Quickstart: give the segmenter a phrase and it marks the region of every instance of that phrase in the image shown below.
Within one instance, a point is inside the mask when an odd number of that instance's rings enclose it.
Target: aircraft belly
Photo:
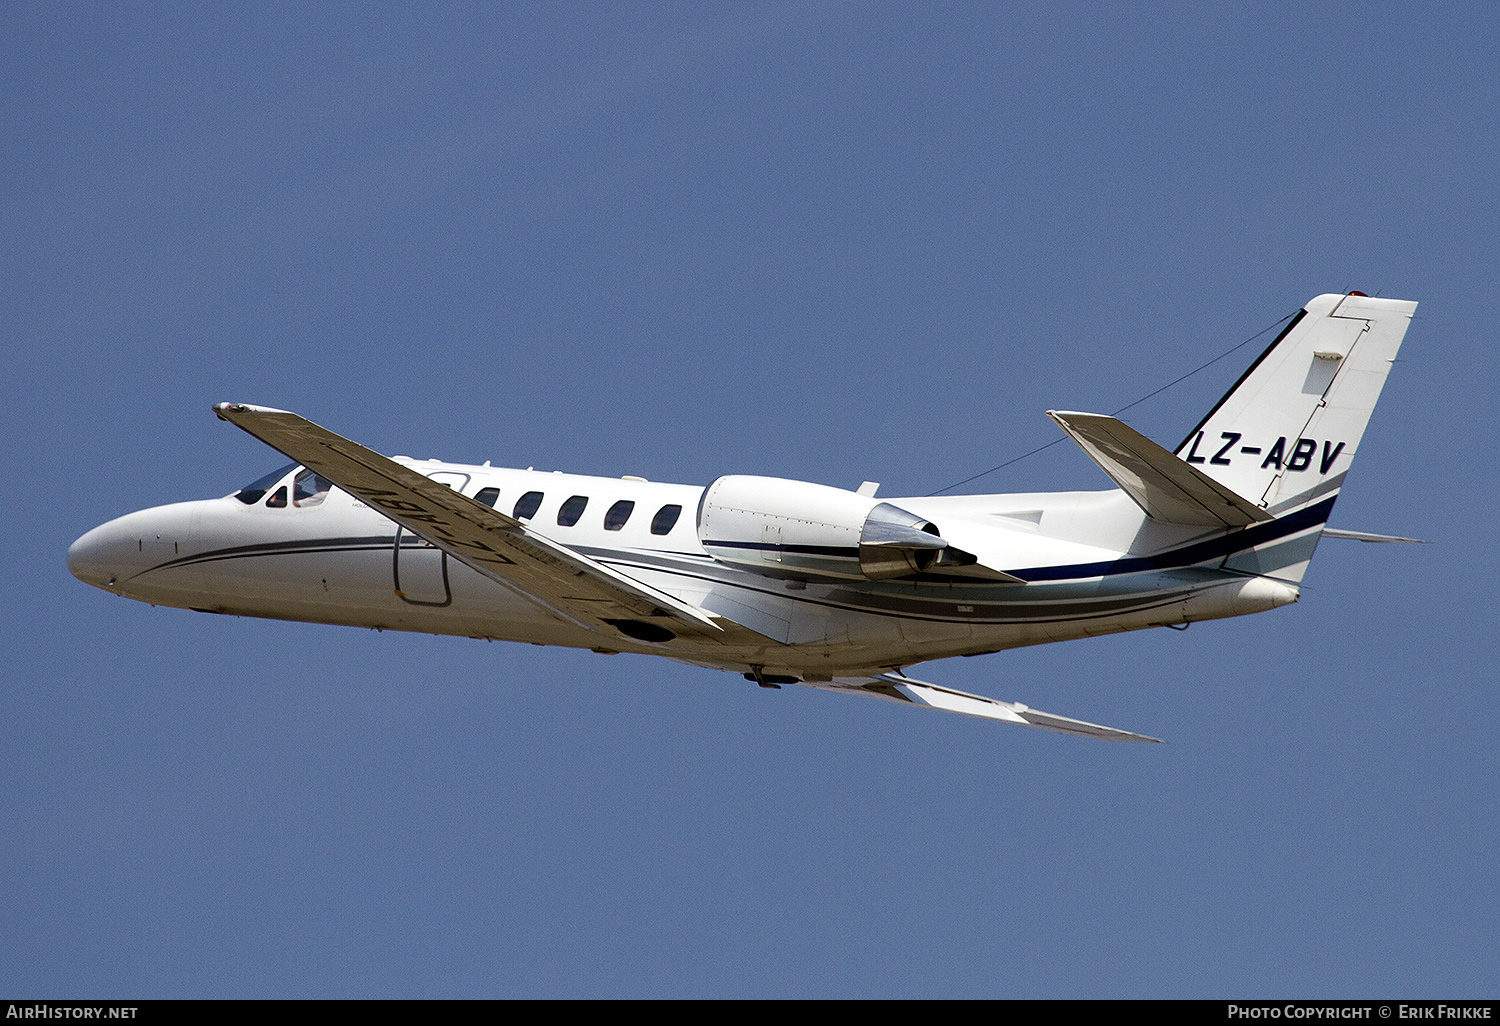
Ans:
[[[595,648],[599,637],[558,619],[530,602],[461,565],[450,564],[447,574],[451,597],[445,604],[422,605],[398,597],[393,586],[391,548],[370,551],[332,554],[318,563],[297,567],[295,557],[263,557],[240,568],[231,585],[227,574],[223,586],[208,590],[205,604],[194,603],[194,608],[239,615],[372,628]]]

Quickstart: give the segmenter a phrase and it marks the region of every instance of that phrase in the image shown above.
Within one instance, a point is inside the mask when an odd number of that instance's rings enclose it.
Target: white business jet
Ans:
[[[119,517],[81,536],[68,551],[69,569],[83,582],[139,601],[217,613],[650,654],[739,673],[766,688],[792,683],[1097,738],[1154,739],[908,678],[904,668],[928,660],[1253,613],[1292,603],[1320,537],[1405,541],[1324,526],[1417,304],[1353,294],[1312,299],[1173,453],[1109,415],[1052,411],[1048,414],[1119,487],[1104,491],[877,499],[873,482],[855,491],[770,477],[724,476],[704,487],[388,458],[289,412],[228,402],[214,412],[295,461],[224,498],[167,505]]]

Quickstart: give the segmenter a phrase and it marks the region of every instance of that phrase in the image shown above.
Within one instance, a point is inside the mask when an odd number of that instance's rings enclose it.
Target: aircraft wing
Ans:
[[[1048,415],[1153,519],[1175,524],[1212,527],[1240,527],[1274,518],[1260,508],[1114,417],[1087,413],[1048,411]]]
[[[633,579],[566,546],[539,535],[520,522],[388,458],[290,412],[222,402],[214,407],[215,413],[322,476],[463,563],[580,627],[645,640],[668,640],[675,635],[723,638],[723,629],[708,611]]]
[[[803,682],[806,686],[846,694],[855,694],[982,718],[1035,727],[1057,732],[1115,741],[1160,742],[1157,738],[1043,712],[1019,703],[1004,702],[908,678],[902,675],[890,673],[866,677],[836,677],[830,682]]]

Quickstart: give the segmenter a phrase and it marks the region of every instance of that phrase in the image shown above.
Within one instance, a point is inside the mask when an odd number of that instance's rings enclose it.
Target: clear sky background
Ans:
[[[0,994],[15,996],[1497,996],[1500,964],[1495,338],[1500,328],[1500,9],[1493,5],[940,5],[751,5],[8,5],[0,22],[0,427],[11,462],[0,722]],[[220,399],[289,408],[389,454],[689,482],[748,472],[923,495],[1056,438],[1046,408],[1113,411],[1218,355],[1323,292],[1353,289],[1422,303],[1331,523],[1430,539],[1425,547],[1323,543],[1298,605],[1251,617],[921,666],[923,678],[1169,739],[1167,746],[1115,745],[746,681],[661,660],[194,614],[113,598],[68,576],[64,551],[88,527],[140,507],[231,492],[282,459],[209,413]],[[1264,345],[1264,338],[1125,416],[1172,448]],[[1107,488],[1110,482],[1066,441],[964,488],[971,491]]]

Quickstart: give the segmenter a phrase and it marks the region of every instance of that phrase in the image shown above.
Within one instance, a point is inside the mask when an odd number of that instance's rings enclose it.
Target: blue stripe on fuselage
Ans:
[[[1273,521],[1264,522],[1197,543],[1149,556],[1133,557],[1095,563],[1007,570],[1006,572],[1027,582],[1055,581],[1119,575],[1192,566],[1217,558],[1223,558],[1298,533],[1326,522],[1337,497],[1332,496],[1316,504]]]

